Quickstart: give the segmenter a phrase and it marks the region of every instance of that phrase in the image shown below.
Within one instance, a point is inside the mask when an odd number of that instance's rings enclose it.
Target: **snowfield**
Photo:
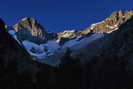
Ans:
[[[71,50],[77,50],[87,45],[93,41],[97,40],[98,39],[103,37],[105,35],[103,34],[99,33],[101,34],[96,33],[94,34],[91,35],[91,36],[83,38],[83,39],[78,41],[78,39],[81,37],[77,37],[76,39],[68,41],[68,42],[63,45],[63,49],[64,48],[68,47],[71,48]]]
[[[27,40],[22,41],[22,43],[19,43],[21,42],[17,39],[16,32],[13,30],[9,30],[11,31],[8,31],[19,44],[23,45],[29,54],[34,57],[38,59],[35,60],[37,61],[48,64],[52,66],[58,66],[60,64],[60,60],[63,56],[65,53],[67,48],[69,48],[74,52],[79,52],[79,50],[83,47],[87,46],[90,43],[94,41],[103,37],[104,37],[104,34],[98,33],[93,34],[90,36],[82,38],[81,36],[77,37],[77,38],[67,41],[64,45],[60,46],[57,40],[50,40],[47,42],[43,44],[38,45],[38,44],[32,42]]]

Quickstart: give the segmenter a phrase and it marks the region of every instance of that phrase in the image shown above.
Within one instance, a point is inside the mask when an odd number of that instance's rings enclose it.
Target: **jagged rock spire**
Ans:
[[[14,29],[17,33],[18,39],[21,40],[26,40],[24,39],[31,41],[38,43],[37,42],[39,43],[40,42],[45,42],[47,39],[48,34],[45,28],[44,28],[37,22],[38,21],[32,18],[26,18],[28,17],[21,19],[18,23],[10,27],[7,28],[11,29],[9,28]]]

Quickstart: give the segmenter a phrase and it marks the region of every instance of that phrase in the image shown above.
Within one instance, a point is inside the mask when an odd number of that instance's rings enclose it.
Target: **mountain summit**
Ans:
[[[57,39],[60,44],[63,44],[69,40],[70,40],[79,36],[82,36],[83,37],[91,33],[91,32],[96,33],[111,33],[113,31],[118,29],[120,25],[124,23],[133,16],[133,11],[113,11],[111,15],[104,20],[100,22],[93,24],[87,28],[86,28],[83,30],[78,31],[76,30],[67,30],[63,32],[55,33],[51,33],[47,32],[47,29],[42,27],[38,22],[38,21],[32,18],[27,18],[27,17],[22,19],[16,24],[10,27],[10,29],[14,29],[16,32],[16,34],[19,40],[23,41],[24,40],[28,40],[36,43],[39,44],[43,43],[49,41],[47,40]]]
[[[104,20],[95,24],[93,24],[89,27],[85,29],[82,33],[84,34],[89,32],[92,31],[98,33],[109,33],[113,31],[118,29],[120,25],[122,25],[124,23],[133,16],[133,11],[115,11],[113,12],[112,13],[112,14]]]
[[[38,42],[39,44],[39,40],[41,42],[45,42],[47,39],[47,34],[48,34],[45,28],[44,28],[37,22],[38,21],[32,18],[24,18],[21,20],[16,24],[12,26],[12,30],[13,29],[17,32],[17,36],[19,40],[23,40],[27,39],[34,42]]]

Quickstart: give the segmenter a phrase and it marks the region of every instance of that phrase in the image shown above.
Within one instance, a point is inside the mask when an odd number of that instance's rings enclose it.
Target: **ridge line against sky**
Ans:
[[[46,28],[50,31],[55,32],[66,30],[77,29],[77,30],[86,28],[87,27],[91,24],[96,23],[103,20],[107,17],[115,10],[131,10],[133,9],[132,4],[133,1],[131,0],[1,0],[0,3],[0,16],[5,20],[8,25],[12,25],[18,22],[21,18],[26,17],[31,17],[37,19],[39,23],[40,23]]]

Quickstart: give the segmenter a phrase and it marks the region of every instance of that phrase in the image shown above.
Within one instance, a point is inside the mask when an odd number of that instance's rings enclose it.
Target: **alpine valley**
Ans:
[[[133,89],[133,11],[114,11],[111,15],[104,20],[100,22],[93,24],[82,30],[64,30],[66,31],[56,33],[48,32],[46,28],[41,25],[36,19],[27,17],[22,19],[17,23],[11,26],[5,26],[5,28],[1,28],[2,26],[0,23],[0,89]]]

